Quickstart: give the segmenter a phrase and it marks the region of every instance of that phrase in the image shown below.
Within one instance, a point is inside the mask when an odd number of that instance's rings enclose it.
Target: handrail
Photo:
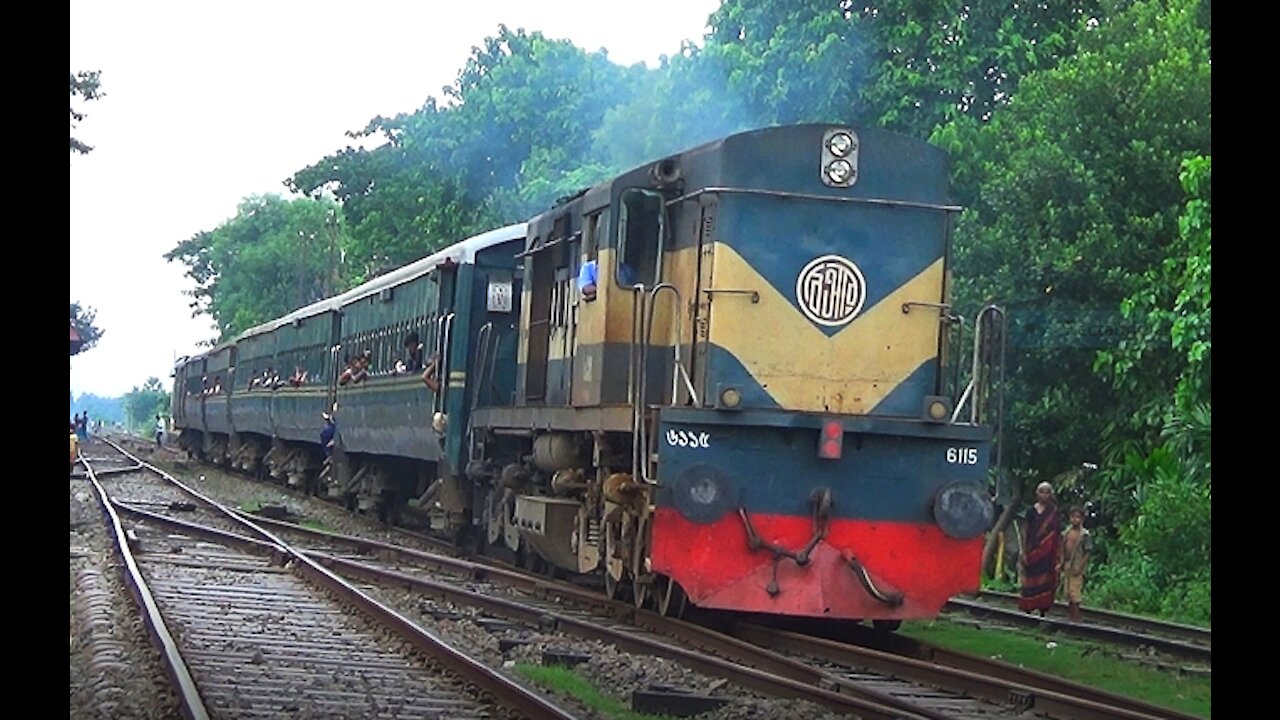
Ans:
[[[677,288],[669,283],[662,282],[656,285],[649,293],[648,322],[645,340],[645,348],[646,354],[650,344],[653,326],[653,319],[657,296],[663,289],[670,290],[674,297],[675,309],[676,339],[674,345],[674,366],[672,372],[672,382],[671,405],[677,405],[679,385],[679,380],[683,378],[687,390],[694,404],[698,404],[697,396],[689,375],[681,359],[681,346],[683,339],[681,297]]]
[[[437,378],[441,378],[442,381],[447,381],[447,377],[442,374],[444,359],[444,326],[446,313],[440,311],[434,322],[435,328],[434,349],[433,354],[436,359]],[[432,400],[432,412],[442,411],[441,399],[443,395],[444,387],[442,383],[440,390],[436,391]]]
[[[981,408],[975,399],[975,413],[980,412],[988,418],[993,426],[993,466],[997,473],[1002,469],[1002,437],[1004,413],[1005,373],[1005,362],[1007,347],[1007,316],[1003,309],[990,303],[981,309],[975,319],[975,334],[981,333],[985,339],[983,345],[984,390],[990,392],[994,387],[995,393],[994,400],[983,394]],[[998,347],[993,346],[989,336],[994,333],[998,342]],[[994,411],[991,407],[994,402]]]
[[[486,377],[485,364],[489,361],[490,349],[489,345],[493,336],[493,324],[491,320],[481,326],[476,335],[476,360],[475,365],[476,377],[472,380],[473,388],[471,407],[472,411],[479,406],[481,392]],[[467,423],[470,427],[470,418]]]
[[[958,313],[952,312],[945,316],[950,320],[954,321],[955,333],[955,337],[954,342],[951,346],[954,350],[956,356],[952,363],[954,367],[953,376],[951,380],[951,391],[954,392],[960,387],[961,375],[961,368],[960,355],[964,345],[964,334],[965,320],[964,316]]]
[[[645,292],[646,286],[641,283],[633,286],[632,328],[629,369],[629,387],[633,426],[632,477],[647,482],[647,463],[642,454],[647,451],[641,446],[641,438],[644,422],[644,404],[646,392],[646,359],[643,350],[644,328],[644,313],[647,297]]]
[[[453,323],[456,314],[451,311],[442,317],[443,322],[442,337],[442,351],[440,356],[438,376],[440,380],[440,390],[437,395],[439,403],[439,412],[447,412],[446,400],[450,384],[449,373],[451,368],[449,355],[451,348]]]
[[[1006,347],[1006,335],[1003,331],[1005,316],[1004,311],[996,305],[988,304],[981,309],[975,317],[972,364],[970,379],[953,411],[951,422],[956,422],[963,412],[965,404],[972,400],[969,410],[969,421],[975,425],[986,418],[989,402],[987,394],[992,383],[991,372],[999,372],[998,385],[998,419],[1002,421],[1003,403],[1004,360]],[[999,342],[998,355],[992,357],[991,336],[996,333]]]
[[[485,377],[485,365],[490,354],[496,355],[496,353],[490,353],[489,347],[493,334],[493,324],[490,320],[480,327],[476,336],[476,356],[475,367],[476,377],[472,380],[474,387],[470,407],[467,414],[466,433],[466,438],[468,445],[468,457],[475,459],[474,418],[474,411],[479,405],[481,392]]]

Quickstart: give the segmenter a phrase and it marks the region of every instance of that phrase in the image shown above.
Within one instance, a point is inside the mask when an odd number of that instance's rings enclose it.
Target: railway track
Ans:
[[[274,549],[273,554],[252,553],[227,530],[220,531],[223,542],[211,541],[205,533],[180,532],[154,518],[123,517],[113,492],[133,494],[133,500],[188,512],[194,509],[170,498],[176,481],[131,458],[124,462],[82,457],[82,463],[112,527],[129,585],[163,658],[184,715],[189,718],[224,717],[442,717],[475,718],[510,717],[571,718],[571,713],[463,654],[246,520],[239,520],[240,528],[266,538],[252,543]],[[223,527],[238,522],[233,512],[208,500],[205,512],[224,515]]]
[[[735,626],[732,630],[741,640],[610,601],[589,590],[497,567],[377,541],[342,536],[258,518],[275,532],[312,538],[291,541],[338,573],[379,583],[394,582],[443,599],[457,607],[480,608],[488,621],[522,622],[612,644],[656,656],[674,657],[673,648],[699,648],[710,655],[678,655],[682,664],[767,693],[803,697],[807,691],[742,670],[756,667],[774,676],[868,702],[858,709],[841,700],[815,695],[806,698],[830,708],[871,717],[989,718],[1000,717],[1130,718],[1185,717],[1176,713],[1022,671],[995,663],[975,668],[971,659],[956,660],[940,651],[921,649],[886,651],[818,640],[758,627]],[[441,581],[440,571],[463,578],[454,585]],[[431,579],[423,579],[422,568],[431,569]],[[637,626],[650,634],[636,633]],[[448,615],[448,609],[433,610]]]
[[[953,598],[946,607],[946,612],[971,616],[1012,626],[1032,628],[1084,639],[1101,641],[1133,650],[1132,656],[1149,659],[1148,652],[1158,653],[1152,664],[1209,675],[1211,659],[1211,633],[1209,629],[1122,613],[1081,607],[1081,622],[1068,620],[1066,604],[1057,603],[1052,613],[1043,618],[1017,610],[1017,596],[1005,593],[983,592],[975,598]]]

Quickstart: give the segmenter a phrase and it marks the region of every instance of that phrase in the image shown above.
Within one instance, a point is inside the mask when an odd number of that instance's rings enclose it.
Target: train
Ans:
[[[650,162],[569,196],[535,217],[471,237],[336,296],[307,305],[175,364],[172,415],[182,449],[202,459],[297,488],[388,521],[423,528],[476,552],[502,553],[531,570],[595,578],[606,594],[672,616],[698,608],[794,617],[862,621],[891,629],[903,620],[936,616],[950,596],[978,590],[983,539],[994,518],[989,479],[1000,431],[992,400],[999,377],[1002,310],[990,305],[968,321],[950,305],[951,237],[960,208],[950,198],[947,155],[924,141],[876,128],[829,124],[760,127]]]

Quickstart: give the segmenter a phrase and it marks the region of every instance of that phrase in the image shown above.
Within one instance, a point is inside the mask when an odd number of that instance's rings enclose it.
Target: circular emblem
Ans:
[[[866,285],[864,277],[859,268],[851,261],[838,255],[826,255],[813,260],[804,267],[797,278],[796,295],[799,307],[810,320],[818,324],[832,327],[847,324],[860,312],[866,297]]]

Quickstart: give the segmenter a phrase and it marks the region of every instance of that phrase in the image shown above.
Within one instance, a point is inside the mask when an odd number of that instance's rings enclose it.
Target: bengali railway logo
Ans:
[[[866,297],[866,284],[863,274],[852,261],[837,255],[826,255],[813,260],[804,267],[797,278],[796,295],[799,307],[810,320],[823,326],[836,327],[847,324],[860,312]]]

